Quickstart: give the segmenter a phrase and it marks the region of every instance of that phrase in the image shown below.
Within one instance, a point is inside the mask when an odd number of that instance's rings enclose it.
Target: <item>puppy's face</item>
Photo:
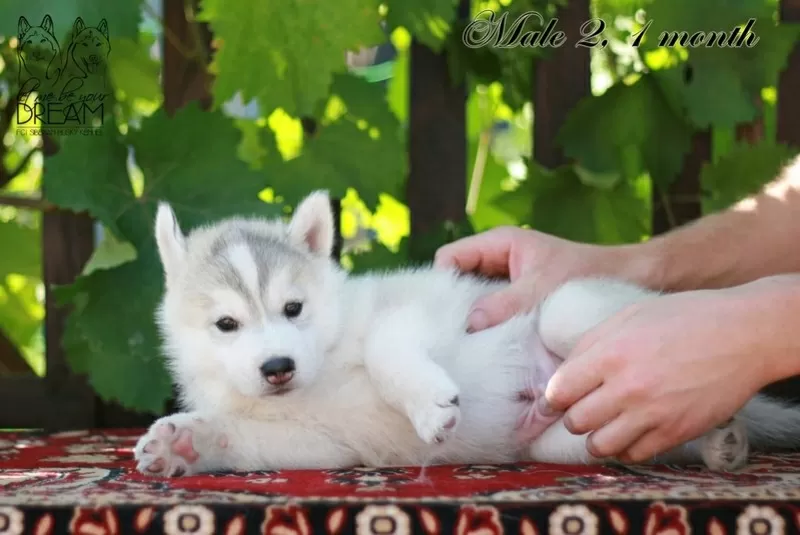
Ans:
[[[291,223],[231,219],[183,237],[172,210],[163,204],[157,217],[157,239],[166,278],[166,290],[158,316],[173,370],[179,383],[184,375],[190,375],[194,382],[206,380],[225,384],[247,398],[279,395],[312,383],[322,365],[324,350],[334,339],[338,323],[337,290],[338,272],[328,258],[333,238],[332,221],[326,195],[316,193],[298,206]]]

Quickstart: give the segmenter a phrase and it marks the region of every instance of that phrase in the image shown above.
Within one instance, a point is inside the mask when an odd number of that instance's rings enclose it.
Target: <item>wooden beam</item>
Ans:
[[[21,428],[42,429],[48,431],[58,431],[90,428],[94,426],[93,412],[91,408],[94,402],[94,395],[83,380],[73,376],[58,382],[46,381],[34,376],[28,377],[0,377],[0,428]]]

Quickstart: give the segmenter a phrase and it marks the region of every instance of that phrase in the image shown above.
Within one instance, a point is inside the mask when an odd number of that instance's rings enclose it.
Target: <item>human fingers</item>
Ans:
[[[656,427],[646,432],[625,449],[618,457],[621,462],[628,463],[640,463],[651,459],[691,439],[681,440],[673,436],[662,427]]]
[[[622,411],[619,398],[615,396],[613,390],[607,385],[603,385],[579,399],[571,405],[564,415],[563,420],[565,426],[572,434],[581,435],[597,430],[620,415]]]
[[[590,349],[585,353],[571,357],[563,362],[550,379],[545,390],[545,397],[548,407],[552,410],[558,412],[565,411],[579,400],[601,386],[604,381],[603,367],[595,350]]]
[[[525,279],[521,279],[498,291],[477,299],[468,318],[468,331],[476,332],[502,323],[518,313],[529,311],[535,303],[533,290],[531,282]]]
[[[511,248],[512,230],[502,228],[498,228],[452,242],[439,248],[435,254],[433,266],[441,268],[456,268],[464,272],[476,271],[488,276],[509,276],[509,257]]]
[[[587,439],[587,449],[590,454],[598,458],[616,457],[630,449],[636,442],[653,429],[654,425],[653,421],[639,412],[628,412],[623,413],[590,434]]]

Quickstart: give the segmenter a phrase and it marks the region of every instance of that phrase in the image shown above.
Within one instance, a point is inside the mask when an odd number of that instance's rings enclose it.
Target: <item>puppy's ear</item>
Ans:
[[[85,24],[81,17],[77,17],[74,23],[73,27],[73,31],[74,35],[76,35],[85,29]]]
[[[31,26],[27,20],[24,16],[20,16],[18,23],[18,39],[21,41],[25,34],[31,27]],[[18,46],[21,48],[22,43]]]
[[[105,18],[103,18],[100,22],[96,28],[101,32],[106,39],[109,39],[109,35],[107,22]]]
[[[316,255],[327,256],[331,254],[334,242],[334,231],[333,216],[328,193],[320,190],[312,193],[299,203],[295,209],[289,227],[289,237],[292,243],[298,246],[306,248]]]
[[[176,273],[185,262],[186,250],[186,242],[174,212],[169,204],[165,202],[160,202],[158,207],[155,224],[155,234],[158,250],[164,271],[167,276]]]
[[[54,28],[52,19],[50,15],[48,14],[49,15],[45,15],[40,25],[44,30],[52,35],[54,32],[53,33]]]

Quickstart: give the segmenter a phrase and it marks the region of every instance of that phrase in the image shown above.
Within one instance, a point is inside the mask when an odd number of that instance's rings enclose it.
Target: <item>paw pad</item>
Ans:
[[[138,443],[144,446],[137,446],[136,458],[138,462],[138,469],[146,474],[178,477],[192,472],[192,466],[200,459],[200,455],[194,446],[194,432],[191,427],[180,425],[168,421],[155,424],[151,429]],[[227,440],[226,436],[219,439]]]
[[[732,471],[743,467],[747,462],[749,451],[749,443],[744,425],[740,421],[732,420],[712,430],[701,438],[701,454],[704,462],[710,470],[719,471]]]

